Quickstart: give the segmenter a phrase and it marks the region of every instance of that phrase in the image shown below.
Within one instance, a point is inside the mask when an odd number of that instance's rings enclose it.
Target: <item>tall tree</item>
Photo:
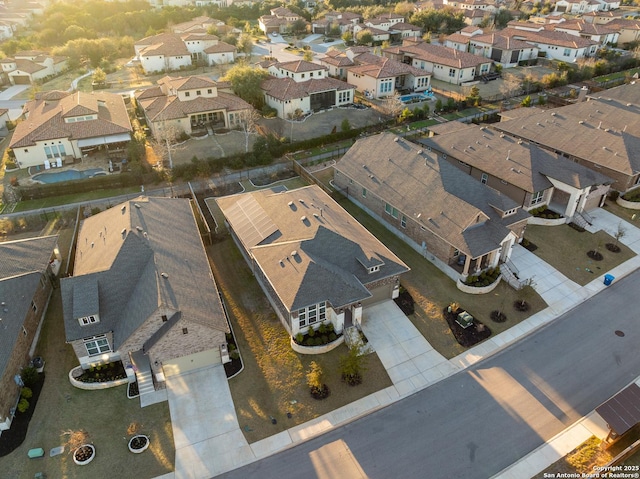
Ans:
[[[267,71],[250,66],[246,64],[237,64],[229,70],[222,79],[231,83],[234,93],[252,105],[257,109],[261,109],[264,104],[264,98],[263,93],[260,87],[262,81],[268,77]]]

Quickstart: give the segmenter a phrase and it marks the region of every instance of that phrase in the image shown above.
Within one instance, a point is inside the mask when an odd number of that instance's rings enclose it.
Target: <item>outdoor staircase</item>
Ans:
[[[140,396],[151,393],[155,391],[155,387],[153,382],[152,373],[151,371],[136,371],[136,378],[138,383],[138,387]]]
[[[592,225],[581,215],[582,214],[576,212],[572,218],[571,221],[576,225],[586,230],[588,226]]]
[[[354,347],[360,346],[359,347],[362,354],[369,354],[375,351],[369,343],[365,344],[362,339],[360,332],[355,326],[351,326],[344,330],[345,344],[351,349]]]
[[[505,262],[500,265],[500,270],[502,274],[502,278],[511,286],[516,290],[520,290],[523,286],[523,282],[518,278],[517,273],[512,270]]]

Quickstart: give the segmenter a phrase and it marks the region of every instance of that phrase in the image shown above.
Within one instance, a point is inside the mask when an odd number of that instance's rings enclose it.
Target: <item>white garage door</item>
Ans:
[[[213,349],[163,362],[163,369],[165,377],[173,376],[196,370],[205,367],[217,364],[221,364],[221,357],[219,348]]]

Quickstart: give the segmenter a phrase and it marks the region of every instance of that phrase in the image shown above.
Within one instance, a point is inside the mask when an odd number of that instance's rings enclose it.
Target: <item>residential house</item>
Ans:
[[[583,58],[591,57],[595,55],[599,47],[598,42],[577,35],[559,31],[546,30],[544,26],[537,26],[537,30],[533,30],[532,24],[524,24],[517,26],[510,26],[500,31],[500,35],[517,40],[523,41],[534,46],[548,59],[570,62]]]
[[[431,73],[389,57],[382,57],[369,53],[362,53],[354,57],[354,66],[347,68],[347,81],[357,86],[355,87],[369,98],[379,98],[393,95],[396,91],[411,92],[417,92],[429,90],[431,83]]]
[[[11,22],[4,21],[0,21],[0,40],[3,40],[8,39],[13,37],[17,25]]]
[[[277,115],[281,118],[287,118],[315,111],[346,105],[353,103],[355,96],[355,86],[345,82],[328,76],[328,70],[324,66],[302,60],[287,62],[263,62],[259,65],[268,71],[271,77],[263,81],[261,87],[264,93],[266,104],[277,110]]]
[[[135,53],[145,73],[151,73],[181,70],[200,63],[210,65],[234,63],[237,49],[232,45],[220,41],[217,36],[204,33],[191,33],[187,32],[182,34],[172,33],[163,33],[142,39],[134,43]]]
[[[23,109],[23,120],[17,124],[9,144],[20,168],[35,166],[53,167],[62,166],[63,162],[78,160],[94,150],[106,150],[109,154],[122,155],[131,138],[132,128],[122,95],[99,91],[88,93],[78,91],[73,93],[58,91],[50,91],[37,94],[36,99],[26,103]]]
[[[483,184],[450,163],[444,157],[390,133],[383,133],[378,135],[359,139],[335,165],[334,184],[342,193],[423,255],[430,256],[440,268],[454,278],[463,278],[507,260],[511,253],[511,246],[522,238],[529,216],[518,204],[507,196]],[[451,269],[457,266],[462,266],[457,273]]]
[[[499,33],[493,33],[469,37],[470,53],[488,58],[501,65],[505,68],[517,67],[520,62],[524,62],[538,59],[538,48],[530,43],[507,36],[504,36]]]
[[[52,289],[52,282],[60,267],[60,256],[57,247],[57,236],[41,237],[0,243],[0,329],[2,333],[0,337],[0,433],[10,428],[20,396],[20,373],[33,357],[37,340],[37,332],[44,316]]]
[[[258,20],[258,25],[261,31],[262,31],[266,34],[275,33],[286,33],[292,30],[294,23],[302,21],[305,25],[309,24],[301,16],[284,7],[270,9],[270,15],[263,15]]]
[[[554,7],[555,12],[567,13],[573,15],[579,15],[604,10],[602,1],[597,0],[557,0]]]
[[[404,263],[352,217],[317,185],[277,192],[268,189],[218,198],[217,202],[224,215],[234,239],[282,323],[292,337],[318,325],[332,323],[337,333],[353,325],[361,324],[364,309],[377,302],[397,297],[399,293],[399,276],[410,269]]]
[[[432,74],[434,79],[458,85],[474,80],[478,76],[484,75],[490,71],[492,61],[481,56],[425,42],[415,42],[405,41],[402,46],[391,47],[384,50],[383,55],[398,61],[428,72]]]
[[[67,69],[67,57],[57,56],[53,56],[41,51],[23,51],[16,53],[13,57],[0,60],[3,76],[9,80],[11,84],[30,84],[38,80],[44,80],[59,74]]]
[[[568,222],[576,214],[601,206],[613,180],[600,173],[533,144],[527,143],[489,128],[472,125],[464,125],[457,131],[440,134],[420,141],[427,149],[445,158],[452,164],[482,183],[500,192],[514,200],[523,209],[527,210],[545,205],[566,217]]]
[[[72,347],[82,368],[87,369],[93,366],[120,360],[126,368],[132,365],[142,393],[163,388],[166,377],[221,363],[226,355],[226,338],[229,328],[189,199],[150,197],[143,196],[125,202],[84,220],[78,232],[73,276],[60,280],[66,340]]]
[[[136,92],[136,100],[145,117],[148,126],[155,137],[162,137],[164,131],[176,137],[185,132],[189,135],[210,129],[233,128],[240,125],[252,107],[248,103],[231,93],[220,91],[216,82],[205,76],[177,77],[167,76],[157,81],[158,86]]]
[[[606,24],[613,20],[622,19],[626,11],[618,10],[608,10],[606,11],[600,11],[590,12],[581,16],[581,20],[582,19],[588,23],[599,24]]]
[[[547,26],[555,31],[565,32],[571,35],[587,38],[603,46],[617,44],[619,37],[619,32],[614,28],[608,25],[603,25],[588,23],[583,20],[576,19],[549,26]]]
[[[405,38],[417,38],[421,36],[422,31],[420,27],[406,23],[403,16],[391,13],[386,13],[377,17],[363,21],[363,26],[356,27],[354,34],[358,33],[359,29],[364,29],[370,31],[374,38],[374,42],[388,41],[395,42],[401,41]]]
[[[618,44],[621,46],[625,46],[631,43],[640,41],[640,19],[622,19],[615,19],[606,24],[606,26],[618,32]]]
[[[315,34],[328,34],[332,32],[332,30],[339,30],[341,34],[345,33],[349,28],[351,26],[361,23],[363,19],[362,15],[349,12],[343,12],[331,11],[324,14],[322,18],[314,20],[311,25],[311,32]]]
[[[205,16],[199,16],[189,21],[173,25],[170,28],[173,33],[181,34],[185,33],[206,34],[211,29],[218,29],[216,28],[226,26],[223,21]]]
[[[546,110],[516,117],[493,125],[498,131],[550,150],[613,179],[612,188],[623,192],[640,185],[640,158],[637,153],[640,148],[640,86],[637,82],[591,95],[589,100],[550,110]]]

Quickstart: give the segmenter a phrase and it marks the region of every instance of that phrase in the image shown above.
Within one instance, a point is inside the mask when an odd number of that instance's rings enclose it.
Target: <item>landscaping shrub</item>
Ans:
[[[30,405],[28,401],[26,399],[22,398],[19,402],[17,406],[18,411],[22,413],[23,413],[28,410]]]
[[[27,367],[22,370],[21,375],[22,381],[26,387],[32,387],[38,380],[38,373],[36,368],[31,367]]]
[[[32,389],[28,387],[23,387],[21,390],[21,398],[26,399],[30,399],[33,395]]]
[[[470,275],[464,283],[467,285],[475,287],[482,287],[490,285],[496,281],[500,274],[500,270],[497,266],[496,268],[490,268],[486,270],[478,275]]]
[[[638,189],[626,193],[622,195],[622,199],[627,201],[634,202],[640,202],[640,189]]]

